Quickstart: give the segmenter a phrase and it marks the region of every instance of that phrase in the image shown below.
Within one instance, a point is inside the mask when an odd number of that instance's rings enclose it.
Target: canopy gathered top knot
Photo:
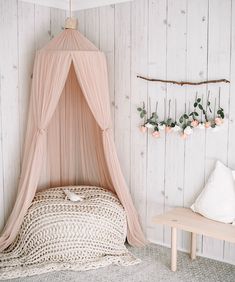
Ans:
[[[116,193],[126,212],[128,224],[128,233],[127,237],[130,244],[140,246],[146,242],[140,226],[137,213],[134,206],[120,167],[112,134],[107,69],[105,55],[96,48],[92,43],[76,30],[66,29],[36,53],[34,67],[27,128],[21,175],[15,205],[0,237],[0,252],[8,247],[16,237],[24,217],[32,201],[37,190],[48,187],[58,187],[68,185],[94,185],[103,187]]]

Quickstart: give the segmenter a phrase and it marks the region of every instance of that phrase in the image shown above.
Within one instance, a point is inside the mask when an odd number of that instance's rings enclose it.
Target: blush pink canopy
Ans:
[[[77,30],[67,29],[62,32],[43,48],[37,52],[34,65],[32,86],[22,168],[15,205],[0,238],[0,251],[4,250],[13,242],[20,228],[23,218],[33,199],[36,191],[43,188],[70,185],[94,185],[103,187],[116,193],[127,213],[128,229],[127,237],[130,244],[140,246],[146,242],[139,223],[138,216],[122,173],[118,159],[112,133],[106,60],[105,55],[101,52]]]

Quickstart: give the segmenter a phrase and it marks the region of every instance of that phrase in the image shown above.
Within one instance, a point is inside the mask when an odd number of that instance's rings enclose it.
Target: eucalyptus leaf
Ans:
[[[198,104],[196,101],[194,104],[194,108],[195,108],[199,105]]]
[[[142,108],[138,107],[137,109],[138,111],[142,111]]]
[[[197,98],[199,99],[195,100],[199,103],[201,102],[201,98]]]
[[[203,110],[203,107],[200,103],[198,106],[200,110]]]

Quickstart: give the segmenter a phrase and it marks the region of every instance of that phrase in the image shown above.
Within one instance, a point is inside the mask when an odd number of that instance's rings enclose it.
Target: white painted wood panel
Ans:
[[[137,79],[136,75],[142,73],[148,73],[148,1],[142,0],[131,2],[131,70],[130,68],[131,74],[131,151],[131,190],[136,208],[140,211],[140,219],[145,231],[146,229],[146,216],[147,202],[146,203],[147,188],[147,135],[143,135],[138,128],[140,122],[138,113],[137,112],[137,107],[143,100],[147,106],[148,101],[147,82]],[[125,62],[123,62],[123,66],[125,69]]]
[[[109,87],[111,108],[111,112],[113,125],[114,125],[115,110],[114,106],[115,100],[115,63],[114,65],[115,59],[115,43],[114,45],[115,40],[114,36],[115,32],[115,6],[113,5],[112,5],[100,8],[100,21],[99,25],[100,29],[99,31],[100,35],[100,48],[106,55],[107,59],[107,63],[109,74]]]
[[[3,56],[3,60],[1,60],[1,112],[2,126],[1,130],[2,140],[2,153],[3,175],[3,183],[4,193],[3,197],[4,201],[5,219],[9,216],[16,196],[17,186],[19,178],[20,166],[20,141],[19,118],[19,109],[18,82],[19,78],[18,65],[18,7],[16,0],[11,0],[7,1],[1,1],[0,18],[2,28],[1,29],[1,36],[0,51]]]
[[[231,58],[230,65],[230,79],[231,81],[229,99],[230,104],[229,111],[229,121],[228,142],[228,164],[231,168],[235,169],[235,114],[235,95],[232,93],[235,93],[235,1],[231,1],[231,39],[230,44],[231,42],[230,49]],[[235,244],[225,242],[224,249],[224,260],[227,261],[235,261]]]
[[[121,164],[148,239],[153,242],[169,245],[169,232],[153,225],[151,220],[154,215],[175,206],[190,206],[202,187],[213,166],[214,159],[219,158],[235,170],[235,116],[234,112],[235,102],[234,94],[235,88],[235,0],[176,0],[134,0],[133,2],[114,5],[73,13],[79,20],[79,30],[106,53],[108,63],[110,92],[115,140]],[[49,8],[13,0],[1,0],[0,5],[0,36],[5,39],[0,41],[0,229],[10,211],[16,194],[24,135],[34,54],[42,46],[62,30],[67,12],[57,9]],[[164,97],[172,98],[172,112],[174,116],[174,99],[177,98],[177,116],[183,110],[185,101],[192,103],[197,89],[199,94],[206,93],[206,87],[183,87],[147,82],[136,78],[137,73],[161,78],[198,80],[206,78],[231,78],[231,85],[221,85],[221,104],[229,114],[229,122],[219,134],[198,132],[185,142],[173,134],[165,138],[165,134],[158,140],[146,135],[141,134],[138,128],[140,121],[136,108],[144,100],[150,110],[149,98],[151,98],[151,111],[155,109],[155,101],[159,101],[159,117],[164,118]],[[198,238],[198,248],[202,255],[235,263],[235,245],[206,238]],[[182,232],[179,237],[179,247],[188,251],[189,238]],[[218,86],[210,86],[213,97],[218,96]]]
[[[207,18],[208,12],[208,5],[205,4],[206,0],[193,1],[195,0],[189,0],[187,4],[187,25],[186,29],[187,35],[187,46],[186,69],[186,76],[187,80],[191,81],[207,79],[207,38],[208,22]],[[184,190],[184,206],[189,208],[198,195],[204,184],[204,173],[205,167],[204,163],[205,157],[205,130],[198,130],[186,141],[185,146]],[[193,101],[195,100],[196,92],[198,92],[198,97],[201,97],[203,93],[205,93],[207,88],[205,84],[199,87],[186,87],[186,104],[190,103],[190,111],[193,111]],[[189,250],[190,246],[190,235],[185,232],[183,239],[183,248]],[[201,237],[203,236],[197,235],[197,251],[201,252]]]
[[[75,19],[76,17],[78,21],[78,29],[81,33],[85,34],[85,11],[78,11],[80,12],[75,12],[74,15]]]
[[[85,24],[85,33],[86,37],[98,47],[100,47],[100,31],[99,27],[100,27],[99,9],[97,8],[93,9],[87,10],[85,12],[85,19],[86,17]]]
[[[147,169],[147,213],[146,217],[147,225],[147,230],[146,230],[149,240],[159,243],[163,243],[164,239],[164,231],[162,226],[152,224],[152,218],[157,214],[164,212],[165,193],[164,189],[165,177],[165,134],[161,134],[160,140],[148,136]],[[167,13],[167,1],[159,1],[155,0],[149,2],[148,21],[148,75],[151,77],[160,77],[166,79],[166,72],[167,34],[167,27],[166,23]],[[151,112],[155,111],[156,103],[158,103],[157,111],[160,121],[164,116],[164,100],[166,97],[166,85],[164,84],[148,83],[148,95],[151,102]]]
[[[130,72],[131,62],[131,10],[130,2],[123,5],[119,5],[115,7],[115,33],[113,34],[115,37],[115,55],[114,59],[115,63],[115,78],[114,82],[115,92],[114,100],[112,102],[112,108],[114,108],[114,128],[115,132],[114,135],[116,143],[117,148],[117,152],[122,168],[125,178],[130,187],[130,174],[131,168],[130,151],[131,147],[130,146],[131,126],[130,122],[131,116],[131,106],[130,102],[131,90],[131,76]],[[123,62],[125,62],[125,68],[123,68]],[[122,57],[123,61],[118,58]]]
[[[209,1],[208,22],[208,78],[219,77],[230,78],[230,31],[231,1],[229,0],[222,1],[218,0]],[[227,164],[228,127],[227,122],[218,133],[214,133],[209,130],[206,133],[205,155],[206,154],[205,171],[206,179],[213,168],[216,158]],[[203,254],[207,256],[218,257],[223,258],[223,252],[224,242],[205,237],[203,239]],[[228,113],[229,91],[229,85],[224,83],[221,87],[221,103],[226,113]],[[217,97],[218,101],[219,85],[209,85],[208,88],[211,94],[211,98]]]
[[[167,79],[180,80],[186,80],[186,57],[187,45],[186,22],[187,24],[186,15],[186,0],[168,0],[167,15],[166,23],[167,27],[167,52],[166,56],[167,64],[166,74]],[[184,181],[184,154],[185,142],[175,134],[166,134],[165,179],[165,211],[169,210],[176,206],[183,206]],[[177,118],[180,114],[185,108],[185,95],[186,91],[185,87],[180,87],[176,85],[168,84],[167,87],[167,103],[170,99],[173,108],[175,101],[177,102]],[[165,226],[164,243],[166,244],[170,244],[170,228]],[[178,246],[182,248],[182,231],[178,231]],[[166,104],[166,117],[168,117],[168,103]],[[171,109],[170,117],[175,112]]]
[[[35,5],[35,19],[34,17],[35,24],[34,22],[35,29],[34,33],[35,41],[35,49],[38,50],[41,48],[50,40],[51,36],[51,20],[50,9],[46,8],[47,7],[39,6]]]
[[[18,68],[19,72],[19,93],[18,91],[19,99],[19,111],[20,133],[21,158],[22,160],[23,155],[25,134],[26,132],[26,127],[28,111],[28,107],[30,95],[32,76],[33,62],[34,62],[36,42],[35,41],[35,6],[29,3],[19,2],[18,7],[18,34],[19,38],[18,49],[18,58],[19,64]]]

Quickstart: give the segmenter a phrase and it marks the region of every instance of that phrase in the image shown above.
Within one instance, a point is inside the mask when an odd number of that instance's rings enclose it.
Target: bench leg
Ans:
[[[193,233],[192,231],[191,236],[191,258],[193,261],[196,257],[196,233]]]
[[[174,227],[172,227],[171,230],[171,269],[172,271],[176,271],[177,267],[177,229]]]

